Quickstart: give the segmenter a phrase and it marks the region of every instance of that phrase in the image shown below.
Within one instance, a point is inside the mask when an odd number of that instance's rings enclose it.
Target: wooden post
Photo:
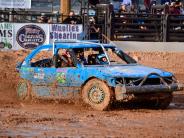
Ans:
[[[70,11],[70,0],[60,0],[60,13],[62,13],[64,15],[68,15]]]

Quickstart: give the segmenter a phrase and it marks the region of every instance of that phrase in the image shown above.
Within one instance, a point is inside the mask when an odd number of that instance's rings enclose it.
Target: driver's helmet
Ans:
[[[98,56],[97,54],[96,62],[99,64],[108,64],[108,61],[105,54],[99,54]]]
[[[83,56],[84,52],[85,51],[81,48],[75,48],[74,51],[77,56]]]

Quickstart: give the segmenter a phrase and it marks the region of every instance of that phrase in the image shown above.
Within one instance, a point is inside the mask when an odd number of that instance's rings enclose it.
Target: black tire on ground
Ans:
[[[146,93],[148,94],[143,94],[135,95],[136,99],[135,102],[138,103],[136,104],[145,108],[154,109],[166,109],[172,101],[173,96],[172,93],[154,93],[156,94],[150,93]]]
[[[82,98],[84,102],[92,107],[93,109],[102,111],[107,110],[108,110],[110,106],[113,101],[113,94],[111,90],[107,85],[106,83],[98,79],[94,78],[94,79],[89,80],[84,86],[82,89]]]
[[[21,79],[18,83],[16,89],[17,94],[17,98],[21,101],[30,100],[32,96],[31,97],[32,86],[31,88],[31,83],[29,81]]]
[[[164,109],[168,108],[169,105],[172,101],[173,97],[172,93],[166,93],[165,95],[164,93],[164,98],[159,98],[158,101],[156,101],[154,106],[156,110],[157,109]]]

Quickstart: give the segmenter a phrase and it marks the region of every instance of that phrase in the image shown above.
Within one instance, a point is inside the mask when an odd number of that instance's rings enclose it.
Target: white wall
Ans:
[[[125,51],[135,51],[152,52],[156,51],[165,52],[184,52],[184,42],[140,42],[124,41],[114,41],[115,44],[119,47]]]

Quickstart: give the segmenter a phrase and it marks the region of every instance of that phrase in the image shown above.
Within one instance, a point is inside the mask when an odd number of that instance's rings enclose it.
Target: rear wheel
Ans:
[[[93,109],[102,111],[103,110],[107,110],[110,106],[111,103],[113,99],[111,98],[113,97],[111,89],[108,87],[106,83],[98,79],[92,79],[86,83],[82,90],[82,97],[84,102],[92,107]]]
[[[31,98],[31,85],[29,81],[24,80],[20,80],[18,84],[16,89],[17,93],[17,95],[18,99],[22,101],[26,100],[30,100]]]

